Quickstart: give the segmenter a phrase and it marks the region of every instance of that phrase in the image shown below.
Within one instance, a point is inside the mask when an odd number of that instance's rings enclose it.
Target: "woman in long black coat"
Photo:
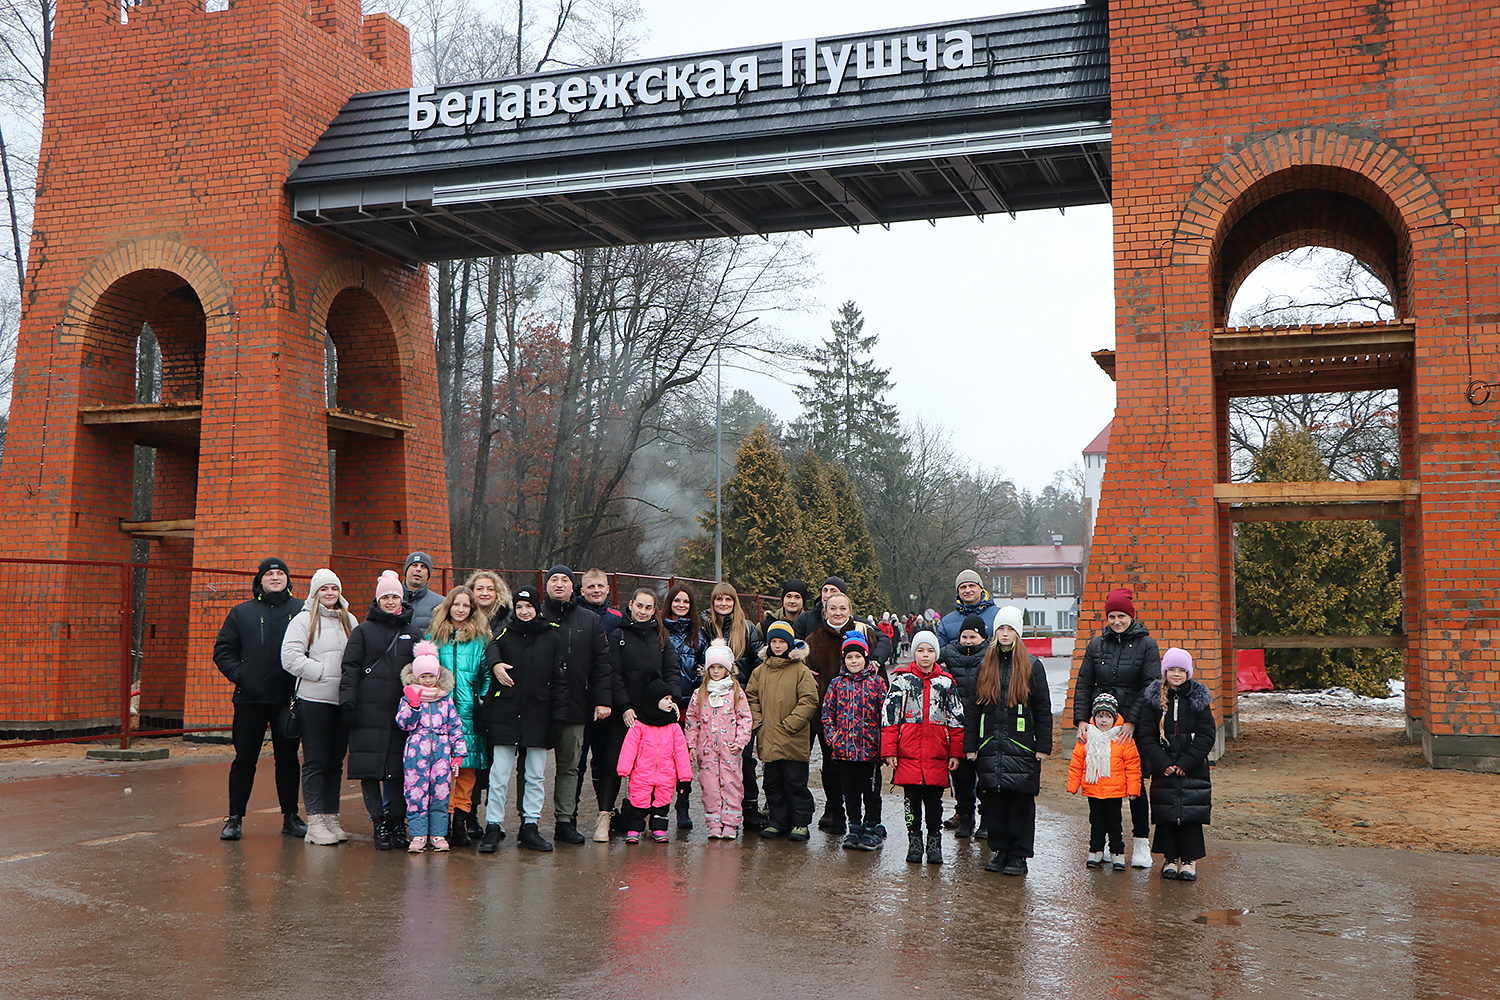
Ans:
[[[653,591],[640,589],[632,597],[625,622],[609,636],[613,678],[613,710],[609,719],[595,725],[596,739],[600,739],[594,758],[594,784],[598,802],[599,814],[593,840],[597,843],[608,842],[612,817],[615,813],[622,782],[617,770],[617,761],[628,730],[642,707],[653,704],[646,692],[652,681],[664,681],[679,691],[680,662],[665,625],[657,613],[657,600]]]
[[[1208,757],[1216,741],[1216,724],[1212,711],[1212,696],[1203,684],[1191,680],[1193,669],[1192,657],[1184,649],[1169,648],[1161,659],[1162,679],[1149,685],[1137,705],[1136,738],[1144,773],[1150,777],[1150,805],[1157,832],[1153,852],[1165,855],[1161,878],[1196,881],[1195,861],[1206,854],[1203,829],[1211,820],[1211,783]]]
[[[413,648],[421,635],[411,624],[412,608],[404,604],[401,579],[389,569],[382,574],[365,621],[353,629],[343,654],[339,698],[343,718],[350,728],[348,748],[348,778],[360,781],[365,804],[372,822],[376,850],[389,850],[404,838],[405,800],[402,786],[403,754],[407,733],[396,724],[397,705],[402,693],[401,671],[414,660]]]

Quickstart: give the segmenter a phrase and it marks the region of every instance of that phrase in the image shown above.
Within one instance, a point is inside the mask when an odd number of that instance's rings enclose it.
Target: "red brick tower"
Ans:
[[[352,93],[408,87],[410,63],[406,30],[385,15],[362,17],[358,0],[240,0],[214,13],[200,0],[147,0],[122,19],[119,0],[59,0],[14,402],[0,488],[6,512],[0,538],[7,554],[85,560],[125,560],[134,534],[153,538],[151,562],[249,570],[265,554],[281,554],[301,577],[331,562],[357,605],[368,599],[376,572],[417,546],[447,560],[448,530],[425,274],[294,223],[282,183]],[[0,702],[0,719],[81,720],[110,715],[112,706],[85,703],[119,670],[120,620],[113,577],[92,569],[38,573],[38,620],[66,619],[50,631],[25,628],[31,661],[55,664],[55,677],[30,704]],[[185,704],[151,706],[183,713],[187,726],[227,721],[229,690],[209,657],[225,609],[248,596],[247,580],[200,572],[189,575],[152,574],[150,662],[158,682],[169,665],[186,672]],[[136,406],[135,351],[142,324],[149,324],[162,346],[162,403]],[[147,524],[131,518],[132,444],[158,446],[154,506]],[[325,331],[337,353],[336,410],[329,410]],[[336,496],[330,496],[330,448],[337,450]]]
[[[1500,392],[1480,406],[1468,399],[1470,380],[1500,381],[1495,349],[1500,337],[1500,198],[1494,168],[1500,160],[1500,11],[1488,2],[1373,3],[1368,0],[1111,0],[1111,26],[1118,401],[1080,628],[1097,629],[1107,589],[1129,584],[1159,643],[1190,649],[1232,736],[1235,726],[1231,526],[1245,512],[1235,502],[1273,500],[1340,504],[1342,517],[1402,516],[1404,526],[1404,637],[1387,638],[1406,647],[1409,727],[1435,765],[1500,770],[1500,524]],[[1391,387],[1400,391],[1403,436],[1402,481],[1260,489],[1229,483],[1225,409],[1231,396]],[[1250,270],[1279,251],[1309,243],[1344,249],[1373,266],[1395,292],[1398,320],[1389,324],[1289,332],[1224,330],[1227,306]],[[1329,515],[1328,507],[1283,508],[1286,519]]]

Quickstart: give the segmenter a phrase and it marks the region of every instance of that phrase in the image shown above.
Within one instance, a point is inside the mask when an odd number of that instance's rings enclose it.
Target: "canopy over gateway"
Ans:
[[[287,181],[297,219],[413,261],[867,225],[1102,203],[1110,199],[1110,124],[1107,8],[1103,3],[984,19],[502,79],[498,81],[355,95]]]

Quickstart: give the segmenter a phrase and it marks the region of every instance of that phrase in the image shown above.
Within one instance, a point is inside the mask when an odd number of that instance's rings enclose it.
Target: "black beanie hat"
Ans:
[[[257,574],[257,579],[262,576],[271,569],[280,569],[289,576],[292,574],[286,562],[278,557],[267,557],[260,562]]]
[[[989,637],[987,628],[981,615],[972,614],[967,616],[963,619],[960,631],[968,630],[972,629],[978,633],[983,640]]]
[[[796,579],[786,580],[781,589],[781,596],[783,597],[790,593],[799,593],[805,602],[810,599],[810,595],[808,585],[803,581]]]
[[[540,599],[534,589],[529,587],[522,587],[514,592],[512,596],[512,606],[522,603],[530,604],[533,608],[539,611],[541,610],[541,604]]]
[[[836,576],[829,576],[821,585],[820,590],[831,585],[837,588],[838,591],[847,595],[848,593],[847,585],[843,579]]]
[[[667,696],[676,697],[670,685],[662,680],[658,679],[650,682],[646,690],[647,705],[635,706],[637,717],[647,725],[658,726],[668,725],[677,721],[677,715],[672,712],[664,712],[658,706],[662,698]]]
[[[554,566],[548,570],[544,579],[544,583],[549,582],[551,578],[559,574],[568,576],[577,590],[577,582],[571,569],[565,565],[560,564]]]

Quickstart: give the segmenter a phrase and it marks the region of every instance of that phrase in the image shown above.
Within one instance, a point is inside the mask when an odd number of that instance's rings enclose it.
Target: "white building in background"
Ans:
[[[1093,527],[1095,523],[1107,457],[1112,421],[1083,449],[1085,521],[1083,542],[1086,561],[1091,542]]]
[[[1084,545],[1062,545],[1062,535],[1054,535],[1052,546],[989,546],[972,550],[978,570],[987,583],[990,594],[999,605],[1011,604],[1022,608],[1028,629],[1042,629],[1060,633],[1076,632],[1078,613],[1078,601],[1082,593]]]

